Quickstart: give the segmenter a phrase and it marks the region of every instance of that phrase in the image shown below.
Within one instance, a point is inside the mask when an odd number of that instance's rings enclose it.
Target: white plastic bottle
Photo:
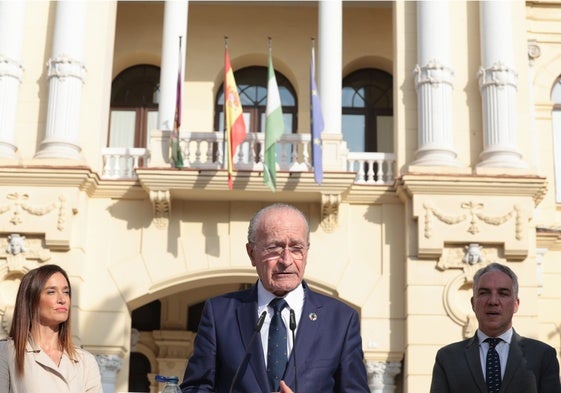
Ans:
[[[156,375],[156,381],[165,383],[164,387],[161,393],[181,393],[181,391],[179,387],[179,378],[176,376],[171,376],[165,377],[167,376]]]

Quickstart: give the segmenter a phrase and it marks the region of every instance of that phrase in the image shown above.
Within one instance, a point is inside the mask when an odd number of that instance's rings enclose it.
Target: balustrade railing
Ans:
[[[217,170],[226,168],[225,159],[225,145],[224,132],[194,132],[181,135],[180,144],[183,155],[185,168]],[[395,161],[395,153],[381,153],[349,152],[347,160],[347,171],[356,172],[355,184],[392,184]],[[102,177],[110,179],[136,179],[135,168],[146,166],[149,159],[149,150],[141,148],[106,148],[102,150],[103,160],[103,168]],[[283,171],[304,172],[312,170],[311,155],[311,139],[310,134],[283,134],[276,147],[277,151],[277,170]],[[255,171],[262,171],[264,156],[264,133],[249,133],[239,148],[234,158],[234,162],[236,170]]]
[[[146,165],[149,158],[149,151],[144,148],[135,148],[110,147],[102,149],[103,168],[102,171],[102,177],[108,179],[135,179],[136,177],[135,169]]]

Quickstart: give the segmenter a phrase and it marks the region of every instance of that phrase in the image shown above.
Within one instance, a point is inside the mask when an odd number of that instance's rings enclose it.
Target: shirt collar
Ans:
[[[303,304],[304,296],[304,288],[301,282],[297,287],[285,295],[284,298],[288,305],[292,309],[301,309]],[[267,291],[262,284],[261,280],[259,280],[257,285],[258,299],[258,308],[261,309],[269,304],[271,300],[278,297],[272,293]]]
[[[497,337],[510,344],[512,337],[513,333],[513,329],[511,326],[509,329]],[[479,342],[479,344],[483,343],[489,337],[478,329],[477,331],[477,335]]]

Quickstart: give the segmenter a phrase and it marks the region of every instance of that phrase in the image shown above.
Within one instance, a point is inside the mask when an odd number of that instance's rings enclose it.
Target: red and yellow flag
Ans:
[[[246,139],[246,128],[243,115],[243,111],[230,62],[227,45],[225,51],[225,67],[224,90],[225,122],[228,147],[228,152],[227,156],[228,164],[228,185],[229,189],[233,189],[233,158],[239,145]]]

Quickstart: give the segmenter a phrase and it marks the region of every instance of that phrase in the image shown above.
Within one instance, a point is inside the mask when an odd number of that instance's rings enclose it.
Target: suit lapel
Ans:
[[[487,392],[487,388],[483,374],[481,362],[480,357],[480,353],[478,339],[476,334],[471,340],[469,340],[466,346],[465,351],[466,360],[468,364],[471,373],[476,385],[480,392],[485,393]]]
[[[501,388],[501,392],[505,392],[508,391],[509,384],[511,384],[521,363],[523,358],[523,354],[521,348],[521,339],[519,335],[514,331],[511,340],[505,372],[502,383]]]
[[[236,312],[239,330],[243,345],[242,352],[246,350],[251,341],[257,321],[257,288],[255,285],[249,293],[248,298],[241,302]],[[247,351],[250,366],[260,387],[260,391],[267,392],[270,390],[266,372],[265,363],[261,341],[260,334],[256,332],[256,335],[251,346]]]
[[[303,283],[305,291],[304,303],[292,351],[285,372],[284,379],[290,387],[295,388],[294,384],[295,380],[295,362],[294,357],[296,357],[296,363],[299,379],[304,378],[306,364],[311,355],[317,351],[316,344],[321,325],[321,320],[318,316],[322,307],[314,293],[308,289],[307,285]]]

